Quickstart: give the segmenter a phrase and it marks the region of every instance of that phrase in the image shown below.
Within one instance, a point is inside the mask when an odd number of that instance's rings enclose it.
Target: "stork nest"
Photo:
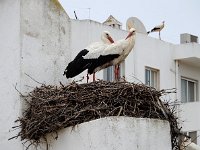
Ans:
[[[45,140],[48,133],[56,133],[60,129],[76,125],[85,122],[104,117],[113,116],[121,116],[145,118],[155,118],[169,121],[171,129],[171,140],[173,149],[178,149],[178,136],[180,129],[178,126],[177,119],[175,115],[175,110],[171,108],[169,102],[163,102],[159,99],[162,95],[174,92],[174,90],[170,91],[166,90],[157,91],[156,89],[140,84],[136,84],[124,81],[120,82],[97,81],[89,83],[81,84],[73,82],[66,86],[62,85],[58,86],[44,85],[37,87],[24,98],[27,103],[27,107],[22,116],[15,122],[19,122],[20,132],[14,137],[9,139],[21,137],[21,141],[28,141],[32,144],[35,143],[39,144],[43,138]]]

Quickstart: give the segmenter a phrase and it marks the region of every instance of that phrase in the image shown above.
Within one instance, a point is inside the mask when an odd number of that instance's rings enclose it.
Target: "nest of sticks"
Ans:
[[[162,102],[160,99],[161,96],[168,93],[175,92],[174,90],[170,91],[165,90],[157,91],[156,89],[140,84],[136,84],[124,81],[117,82],[99,81],[81,84],[74,82],[66,86],[62,84],[59,86],[41,85],[41,87],[37,87],[24,98],[27,103],[27,107],[22,116],[15,122],[19,122],[20,132],[14,138],[21,137],[21,140],[26,142],[28,141],[32,144],[39,144],[43,138],[45,140],[48,133],[56,133],[60,129],[79,124],[85,122],[104,117],[113,116],[121,116],[145,118],[155,118],[169,121],[171,129],[171,140],[173,149],[179,149],[178,142],[178,136],[180,129],[177,122],[177,118],[175,115],[175,109],[171,108],[168,102]]]

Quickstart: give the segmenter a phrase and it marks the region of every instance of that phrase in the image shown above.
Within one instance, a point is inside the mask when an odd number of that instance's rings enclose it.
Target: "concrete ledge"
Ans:
[[[49,140],[51,150],[67,150],[65,149],[74,150],[131,150],[129,149],[136,150],[171,150],[171,140],[169,123],[166,121],[155,119],[125,117],[122,116],[118,117],[109,117],[95,120],[88,122],[83,123],[73,128],[71,127],[64,129],[58,133],[58,140]]]

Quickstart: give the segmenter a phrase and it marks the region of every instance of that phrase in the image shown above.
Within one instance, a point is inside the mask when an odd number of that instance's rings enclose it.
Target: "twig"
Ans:
[[[122,105],[121,107],[120,105],[120,111],[119,111],[117,116],[120,116],[121,112],[123,109]]]
[[[15,89],[20,95],[20,96],[25,97],[17,88],[17,83],[14,85],[13,86]]]
[[[25,75],[32,79],[34,81],[39,84],[44,85],[44,83],[42,83],[36,80],[32,77],[26,73],[25,74]]]

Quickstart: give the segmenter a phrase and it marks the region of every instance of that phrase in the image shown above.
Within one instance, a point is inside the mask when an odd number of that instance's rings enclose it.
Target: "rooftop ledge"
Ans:
[[[174,60],[180,60],[185,63],[196,66],[196,67],[200,67],[200,44],[194,43],[188,43],[184,44],[176,45],[174,52]]]

